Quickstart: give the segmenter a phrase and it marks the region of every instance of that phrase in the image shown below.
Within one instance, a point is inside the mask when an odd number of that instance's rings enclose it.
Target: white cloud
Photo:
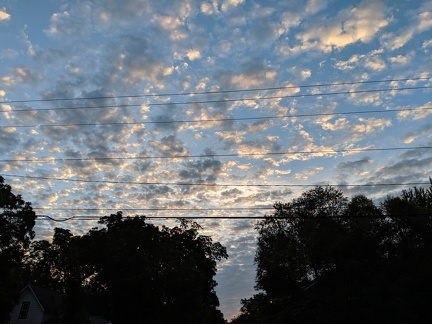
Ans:
[[[404,29],[396,33],[388,33],[383,36],[383,41],[384,45],[391,50],[395,50],[404,46],[413,38],[415,34],[425,31],[432,28],[432,9],[431,1],[423,5],[420,9],[418,14],[417,21],[408,26],[404,27]]]
[[[398,119],[401,120],[405,119],[418,120],[423,119],[427,117],[432,114],[432,109],[428,109],[432,107],[432,101],[430,101],[419,107],[415,107],[419,110],[402,111],[398,113]]]
[[[429,123],[422,126],[418,128],[414,131],[412,132],[408,132],[408,133],[404,135],[402,139],[405,144],[410,144],[415,140],[420,137],[427,138],[431,138],[432,124]]]
[[[187,55],[188,59],[192,61],[200,58],[201,56],[201,55],[200,51],[196,50],[191,50],[189,51],[188,51],[186,55]]]
[[[312,168],[308,169],[310,170],[305,170],[301,172],[297,172],[294,177],[297,180],[305,181],[306,180],[313,176],[318,174],[324,171],[324,167],[316,167]]]
[[[375,71],[381,71],[385,69],[386,67],[384,60],[379,57],[373,57],[375,58],[366,59],[365,66]]]
[[[13,85],[14,81],[12,77],[10,76],[2,76],[4,77],[0,77],[0,84],[1,84],[6,87],[9,87]]]
[[[305,79],[309,78],[312,74],[312,73],[310,69],[304,69],[302,70],[301,71],[301,75],[303,79]]]
[[[6,12],[5,8],[1,9],[0,10],[0,21],[5,21],[10,20],[11,16],[11,15]]]
[[[319,123],[324,130],[329,130],[333,131],[344,130],[348,128],[349,127],[349,123],[347,119],[345,118],[338,118],[338,119],[333,122],[334,123],[324,121]]]
[[[350,70],[354,69],[357,65],[359,61],[359,55],[355,54],[356,55],[352,55],[347,61],[340,61],[336,62],[334,66],[339,69],[342,70]]]
[[[205,14],[206,15],[211,15],[217,13],[219,13],[218,6],[217,2],[215,1],[214,1],[210,3],[202,3],[200,7],[201,12]]]
[[[302,41],[302,46],[308,44],[318,48],[325,52],[329,52],[333,49],[340,49],[356,42],[370,42],[380,29],[388,25],[388,21],[385,17],[384,12],[385,12],[381,2],[363,2],[357,7],[351,9],[341,11],[335,18],[317,22],[313,24],[305,31],[297,35],[297,38]]]
[[[418,28],[420,31],[424,31],[429,29],[432,28],[432,11],[428,11],[430,12],[422,12],[419,16],[419,21]]]
[[[378,131],[381,131],[392,124],[390,119],[368,118],[369,119],[364,118],[360,118],[358,119],[359,123],[358,124],[353,126],[352,129],[353,132],[366,134]]]
[[[408,28],[402,32],[397,34],[393,33],[388,33],[384,35],[383,36],[383,40],[384,46],[390,49],[390,50],[394,50],[403,47],[407,42],[411,40],[413,36],[415,31],[414,28]]]
[[[90,34],[93,25],[92,22],[92,8],[90,3],[82,3],[77,6],[71,6],[71,9],[65,6],[63,11],[52,14],[50,21],[50,26],[46,31],[50,36],[57,37],[65,37],[65,39],[75,38],[82,38]]]
[[[174,30],[180,26],[182,25],[182,23],[178,17],[170,16],[156,16],[155,18],[154,16],[154,21],[158,23],[163,29],[168,30]]]
[[[432,47],[432,39],[430,39],[428,40],[423,42],[422,47],[424,49],[429,48],[427,47]]]
[[[413,58],[415,54],[413,50],[412,52],[411,52],[404,56],[405,55],[400,55],[394,56],[389,58],[390,62],[399,64],[404,65],[410,62]]]
[[[222,11],[227,11],[231,9],[236,7],[244,2],[244,0],[226,0],[222,3],[221,8]]]
[[[325,0],[308,0],[308,2],[305,9],[305,12],[309,14],[315,14],[327,6],[327,1]]]

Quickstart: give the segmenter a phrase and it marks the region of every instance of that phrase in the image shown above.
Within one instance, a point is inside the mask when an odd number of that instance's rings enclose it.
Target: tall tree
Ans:
[[[11,186],[4,183],[4,178],[0,176],[0,275],[0,321],[7,320],[20,290],[22,289],[25,282],[25,274],[23,260],[24,253],[34,235],[33,228],[35,224],[36,215],[33,211],[30,203],[23,200],[21,196],[13,193]]]
[[[223,315],[217,308],[219,303],[214,289],[216,285],[214,278],[217,262],[227,257],[226,250],[220,243],[214,243],[210,237],[199,234],[200,225],[183,221],[177,226],[170,228],[164,226],[160,228],[150,223],[142,216],[124,218],[120,212],[101,219],[102,228],[94,228],[83,236],[73,236],[68,230],[56,229],[52,243],[40,242],[34,244],[29,257],[33,272],[36,276],[58,290],[62,290],[68,295],[72,304],[80,306],[78,302],[83,301],[89,313],[102,316],[116,323],[165,323],[169,322],[184,323],[223,323]]]
[[[404,191],[400,197],[388,197],[379,208],[364,196],[356,196],[349,200],[339,191],[332,188],[318,187],[304,193],[298,198],[289,203],[276,203],[274,213],[257,224],[259,236],[256,256],[257,270],[256,287],[262,292],[249,299],[242,300],[242,314],[233,322],[238,323],[303,323],[307,322],[336,323],[363,323],[369,321],[404,323],[408,321],[426,324],[432,320],[428,306],[432,301],[432,280],[430,276],[432,269],[432,187],[427,189],[417,188]]]

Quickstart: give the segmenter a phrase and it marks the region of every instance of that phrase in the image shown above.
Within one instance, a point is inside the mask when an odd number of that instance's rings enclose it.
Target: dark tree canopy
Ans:
[[[405,191],[398,197],[389,197],[378,207],[365,196],[358,196],[348,199],[339,191],[330,187],[316,187],[288,203],[275,203],[274,213],[258,223],[258,244],[255,261],[257,265],[256,288],[261,291],[252,298],[242,300],[241,315],[232,323],[363,323],[367,322],[428,323],[432,322],[432,314],[429,309],[432,302],[432,197],[432,188],[416,188]]]
[[[8,319],[10,311],[14,305],[15,299],[25,283],[25,268],[22,261],[25,251],[34,235],[33,229],[36,217],[31,207],[30,203],[24,201],[21,196],[13,193],[11,186],[4,183],[4,178],[0,176],[0,322]]]
[[[160,228],[146,221],[145,217],[124,218],[120,212],[101,219],[102,229],[94,228],[83,236],[73,236],[68,230],[56,228],[52,243],[45,241],[38,241],[33,244],[29,260],[35,280],[44,285],[66,293],[75,308],[110,319],[114,323],[223,323],[223,315],[217,308],[219,302],[214,290],[216,283],[213,278],[216,273],[216,262],[227,258],[226,249],[219,243],[214,243],[210,237],[199,234],[199,224],[184,221],[178,226],[172,228],[164,227]],[[66,317],[70,319],[73,314]]]

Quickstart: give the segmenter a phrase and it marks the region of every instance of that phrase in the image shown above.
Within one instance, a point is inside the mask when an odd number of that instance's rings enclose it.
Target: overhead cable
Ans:
[[[338,184],[295,184],[291,183],[281,184],[246,184],[242,183],[238,184],[214,183],[203,183],[181,182],[151,182],[147,181],[143,182],[139,181],[130,181],[98,180],[80,179],[62,178],[56,177],[30,176],[11,174],[2,174],[3,177],[15,178],[39,180],[59,181],[68,182],[92,183],[113,184],[138,185],[153,185],[176,186],[192,186],[215,187],[315,187],[321,185],[336,187],[366,187],[389,186],[406,186],[427,185],[431,183],[427,182],[420,182],[398,183],[375,183],[353,184],[344,183]]]
[[[216,118],[192,120],[178,120],[156,121],[116,122],[83,123],[52,124],[15,125],[0,125],[0,128],[26,128],[49,127],[65,127],[88,126],[115,126],[134,125],[157,124],[165,124],[186,123],[193,124],[213,122],[247,121],[267,120],[282,119],[295,118],[314,117],[348,115],[368,114],[379,113],[407,112],[411,112],[432,110],[432,107],[420,107],[418,108],[390,109],[384,110],[378,110],[356,111],[344,112],[322,113],[296,114],[271,116],[249,117]]]
[[[395,88],[373,89],[363,90],[356,90],[333,92],[316,93],[276,96],[272,96],[248,98],[227,99],[211,100],[200,100],[196,101],[174,102],[153,103],[137,104],[117,105],[99,106],[83,106],[67,107],[45,108],[40,108],[36,109],[30,108],[9,110],[11,109],[6,109],[0,110],[0,112],[25,112],[65,110],[88,109],[122,108],[131,107],[141,107],[142,105],[149,106],[170,106],[177,105],[200,104],[206,104],[223,103],[247,101],[274,100],[293,98],[299,98],[312,97],[325,96],[349,94],[370,93],[378,92],[399,91],[411,90],[428,89],[432,88],[432,85],[430,86],[403,87]],[[9,104],[12,102],[4,102],[4,104]]]
[[[313,220],[326,219],[372,219],[395,218],[425,217],[432,217],[432,213],[419,213],[415,214],[403,214],[387,215],[383,214],[371,215],[352,215],[330,216],[313,216],[309,217],[301,216],[277,216],[273,215],[255,216],[180,216],[145,216],[146,219],[160,219],[164,220],[177,219],[198,219],[215,220],[219,219],[230,220],[244,220],[277,219],[281,220],[288,219]],[[105,216],[73,216],[65,218],[55,218],[45,215],[37,215],[38,220],[47,220],[60,222],[64,222],[74,220],[86,221],[97,220]],[[44,217],[47,219],[42,219],[38,217]]]
[[[380,148],[336,149],[309,151],[298,151],[276,152],[248,153],[237,153],[215,154],[187,155],[157,156],[146,156],[124,157],[103,157],[81,158],[50,158],[42,157],[44,158],[21,159],[0,159],[0,162],[36,162],[41,163],[46,162],[51,163],[55,161],[97,161],[130,160],[157,159],[172,159],[195,158],[233,157],[267,156],[279,156],[301,154],[331,154],[353,152],[363,152],[386,151],[391,151],[427,149],[432,149],[432,146],[418,146],[414,147],[398,147]]]
[[[294,85],[275,87],[269,87],[246,89],[220,90],[211,91],[193,92],[172,93],[152,94],[119,95],[115,96],[92,96],[86,97],[64,98],[29,99],[25,100],[20,100],[0,101],[0,104],[20,103],[43,102],[63,101],[80,100],[101,100],[114,99],[137,98],[156,97],[179,96],[205,95],[248,92],[263,91],[269,91],[289,89],[300,88],[312,88],[317,87],[338,86],[362,84],[397,82],[429,80],[432,77],[413,77],[411,78],[390,79],[344,82],[338,82],[317,84],[301,85]]]

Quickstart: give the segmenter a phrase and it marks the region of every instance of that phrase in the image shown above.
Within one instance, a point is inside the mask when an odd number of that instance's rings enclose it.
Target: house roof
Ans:
[[[45,312],[49,312],[53,311],[58,308],[62,304],[63,304],[65,299],[65,295],[61,293],[56,292],[50,289],[37,286],[33,284],[28,284],[23,290],[27,288],[31,290],[39,302]]]

